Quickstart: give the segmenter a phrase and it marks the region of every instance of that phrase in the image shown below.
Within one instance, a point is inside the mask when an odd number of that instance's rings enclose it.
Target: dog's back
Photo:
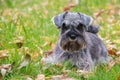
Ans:
[[[89,32],[86,32],[86,40],[87,38],[86,42],[87,40],[87,45],[90,52],[92,58],[94,62],[98,62],[105,63],[107,58],[107,50],[102,40],[98,38],[98,36],[93,34]],[[102,62],[101,60],[102,58]]]

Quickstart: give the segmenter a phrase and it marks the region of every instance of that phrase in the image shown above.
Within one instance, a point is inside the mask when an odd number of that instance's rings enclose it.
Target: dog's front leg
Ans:
[[[68,55],[69,56],[67,53],[63,52],[59,53],[54,53],[50,55],[46,58],[43,58],[42,61],[44,64],[49,64],[47,63],[56,64],[61,63],[68,59]]]

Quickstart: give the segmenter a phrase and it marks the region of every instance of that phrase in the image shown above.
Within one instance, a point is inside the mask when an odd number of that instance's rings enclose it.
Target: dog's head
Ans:
[[[65,12],[63,13],[58,15],[53,18],[53,21],[54,23],[61,31],[59,39],[59,44],[60,48],[61,48],[65,51],[69,51],[71,52],[78,51],[83,48],[85,48],[86,41],[85,40],[85,32],[90,24],[91,24],[92,20],[92,18],[83,14],[77,13]]]

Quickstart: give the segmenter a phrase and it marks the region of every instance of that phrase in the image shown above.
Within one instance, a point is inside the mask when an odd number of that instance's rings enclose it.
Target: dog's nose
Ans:
[[[76,39],[76,35],[75,34],[71,34],[70,37],[70,39],[75,40]]]

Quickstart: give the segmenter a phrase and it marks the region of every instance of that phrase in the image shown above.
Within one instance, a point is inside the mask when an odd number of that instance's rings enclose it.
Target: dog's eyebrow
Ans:
[[[76,20],[78,21],[73,21],[72,20],[71,25],[76,26],[77,26],[81,23],[82,24],[80,20]]]

